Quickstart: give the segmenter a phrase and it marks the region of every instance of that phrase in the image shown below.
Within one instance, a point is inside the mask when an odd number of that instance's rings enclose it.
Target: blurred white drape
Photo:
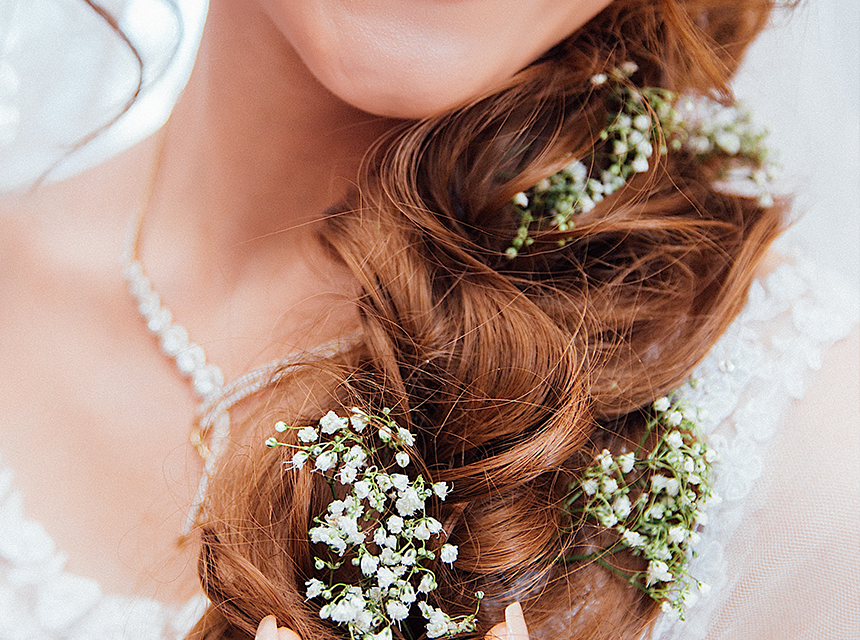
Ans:
[[[100,0],[100,4],[114,16],[144,59],[142,93],[129,111],[108,127],[135,91],[140,75],[140,67],[131,51],[104,21],[81,0],[0,0],[0,192],[27,188],[40,179],[49,182],[63,180],[96,165],[147,137],[165,122],[190,73],[202,31],[208,0]]]

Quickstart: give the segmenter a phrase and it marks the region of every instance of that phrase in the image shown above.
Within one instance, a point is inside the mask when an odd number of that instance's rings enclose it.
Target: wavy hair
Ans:
[[[536,640],[637,638],[656,619],[658,604],[597,563],[561,561],[605,544],[601,533],[564,515],[561,505],[570,485],[598,450],[638,438],[644,426],[643,406],[680,385],[740,310],[758,262],[783,225],[784,204],[764,209],[756,200],[715,188],[718,167],[704,165],[681,152],[671,152],[587,213],[580,214],[564,248],[552,231],[541,234],[527,252],[511,262],[504,254],[519,225],[510,203],[512,196],[593,150],[609,108],[609,90],[588,82],[593,75],[634,60],[637,84],[731,99],[729,83],[748,44],[764,26],[777,0],[616,0],[589,23],[511,79],[501,90],[453,112],[400,126],[368,154],[354,196],[327,217],[323,237],[332,254],[347,265],[360,285],[361,341],[350,351],[274,377],[271,386],[252,400],[235,449],[211,484],[208,521],[201,525],[200,578],[212,605],[188,637],[198,639],[251,638],[260,619],[271,612],[308,640],[342,638],[338,628],[319,619],[317,608],[303,599],[303,584],[315,575],[307,530],[329,501],[328,487],[307,470],[284,472],[284,457],[262,446],[275,419],[312,423],[328,410],[357,405],[376,411],[385,406],[418,436],[414,450],[433,481],[453,482],[453,493],[431,512],[460,551],[455,568],[437,567],[439,604],[453,614],[470,613],[477,589],[486,592],[475,637],[482,637],[511,601],[521,601]],[[421,621],[409,619],[401,637],[421,638]],[[622,556],[618,561],[636,567],[639,559]]]

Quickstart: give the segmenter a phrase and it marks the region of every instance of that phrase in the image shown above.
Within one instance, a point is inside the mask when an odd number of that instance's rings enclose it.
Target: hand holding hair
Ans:
[[[529,640],[529,635],[521,605],[517,601],[507,607],[505,611],[505,623],[500,623],[494,626],[487,634],[486,640]]]
[[[255,640],[301,640],[300,636],[293,631],[285,627],[278,628],[275,616],[269,615],[262,619],[255,635]]]
[[[505,622],[496,625],[487,633],[486,640],[529,640],[529,635],[521,605],[515,602],[505,609]],[[254,640],[301,640],[300,636],[293,631],[285,627],[278,628],[276,618],[271,615],[266,617],[261,621]]]

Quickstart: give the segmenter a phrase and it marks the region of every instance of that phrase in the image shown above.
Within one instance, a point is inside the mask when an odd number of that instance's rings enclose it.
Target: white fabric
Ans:
[[[109,127],[133,93],[141,71],[129,47],[81,0],[0,0],[0,193],[28,188],[35,184],[62,180],[95,166],[146,138],[163,125],[189,76],[202,33],[208,0],[102,0],[98,3],[110,11],[145,61],[142,93],[129,110]]]
[[[855,328],[859,311],[854,291],[780,243],[787,260],[765,278],[753,284],[745,309],[693,374],[694,386],[684,386],[680,393],[699,409],[704,431],[720,458],[715,471],[715,489],[723,501],[710,509],[691,569],[692,576],[710,585],[710,593],[688,609],[686,622],[675,623],[664,617],[653,635],[654,640],[742,640],[788,639],[855,640],[860,636],[860,480],[857,475],[858,445],[856,420],[853,424],[805,423],[795,419],[796,401],[802,400],[810,373],[820,369],[826,348]]]

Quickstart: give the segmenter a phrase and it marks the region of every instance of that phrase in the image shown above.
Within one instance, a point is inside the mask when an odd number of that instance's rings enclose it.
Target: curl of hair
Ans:
[[[455,569],[438,568],[439,598],[450,613],[470,613],[476,589],[486,592],[476,637],[482,637],[512,600],[523,602],[534,639],[632,638],[654,622],[658,606],[623,580],[594,564],[558,561],[601,541],[593,529],[573,526],[559,508],[569,485],[598,448],[634,438],[642,427],[641,408],[685,379],[741,308],[756,265],[782,225],[783,206],[763,208],[754,200],[716,190],[714,169],[673,152],[577,220],[570,243],[559,249],[552,233],[539,237],[528,253],[510,262],[503,254],[518,225],[509,204],[512,196],[592,149],[607,112],[606,92],[588,78],[630,59],[638,64],[637,84],[730,97],[728,83],[746,47],[764,25],[774,2],[765,0],[616,0],[590,23],[510,80],[504,89],[453,112],[403,126],[369,155],[355,199],[328,218],[324,239],[360,282],[363,339],[352,351],[279,378],[257,403],[245,425],[249,444],[226,464],[210,493],[210,521],[202,526],[201,580],[213,604],[189,638],[250,638],[262,616],[272,613],[308,640],[340,638],[338,629],[320,620],[315,606],[303,600],[303,583],[314,575],[307,528],[328,503],[328,487],[307,471],[284,473],[283,458],[260,445],[275,419],[314,422],[327,410],[356,404],[370,408],[393,407],[398,419],[418,434],[416,449],[432,479],[453,482],[454,491],[434,514],[461,552]]]

